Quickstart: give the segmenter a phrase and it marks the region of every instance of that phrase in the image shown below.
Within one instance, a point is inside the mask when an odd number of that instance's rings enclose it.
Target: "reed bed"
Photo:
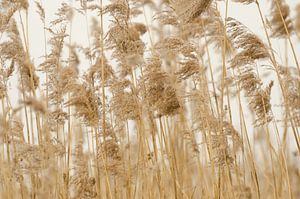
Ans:
[[[263,3],[257,0],[106,0],[92,0],[62,1],[54,14],[42,0],[31,1],[23,0],[1,0],[0,8],[0,199],[37,199],[50,198],[65,199],[118,198],[235,199],[300,199],[300,69],[298,60],[300,32],[300,5],[293,7],[285,0],[271,0]],[[231,6],[236,4],[255,8],[259,21],[260,32],[253,31],[242,22],[246,20],[233,17]],[[86,33],[80,40],[76,28],[79,17],[83,22],[80,26]],[[39,26],[35,26],[29,17],[32,11],[39,15]],[[30,32],[32,27],[42,33],[38,42]],[[37,57],[32,49],[39,42]]]

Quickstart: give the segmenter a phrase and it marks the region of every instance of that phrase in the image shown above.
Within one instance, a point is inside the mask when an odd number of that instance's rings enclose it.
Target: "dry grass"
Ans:
[[[300,73],[295,46],[299,44],[300,26],[300,4],[295,8],[296,16],[292,18],[290,6],[283,0],[270,0],[270,10],[262,9],[258,0],[232,0],[232,3],[253,4],[259,14],[265,38],[261,38],[237,19],[230,17],[228,0],[223,3],[216,0],[117,0],[105,1],[83,0],[61,4],[52,21],[47,20],[47,7],[43,8],[43,1],[12,0],[1,0],[0,5],[0,98],[1,102],[0,131],[0,198],[55,198],[59,199],[124,198],[179,198],[228,199],[299,199],[300,169],[299,161],[300,149]],[[45,42],[40,51],[41,62],[36,64],[31,53],[28,14],[30,8],[34,8],[40,16]],[[81,26],[87,30],[87,44],[79,44],[73,38],[74,16],[84,17],[86,23]],[[273,47],[275,41],[285,41],[284,53],[278,52]],[[220,13],[219,6],[225,6],[226,13]],[[18,94],[12,95],[12,89],[18,89]],[[14,97],[17,104],[10,103]],[[153,15],[150,19],[149,10]],[[108,28],[104,23],[109,22]]]

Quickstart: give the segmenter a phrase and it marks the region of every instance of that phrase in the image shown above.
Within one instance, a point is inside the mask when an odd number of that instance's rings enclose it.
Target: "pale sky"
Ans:
[[[265,35],[262,29],[262,25],[260,20],[258,11],[255,4],[245,5],[240,4],[229,1],[229,5],[228,16],[234,17],[243,23],[259,36],[261,39],[265,40]],[[31,55],[36,59],[41,56],[43,51],[40,50],[44,48],[44,39],[43,26],[36,11],[36,7],[33,0],[28,0],[31,4],[29,12],[29,33],[30,47]],[[73,18],[72,39],[78,43],[85,44],[87,43],[87,29],[86,22],[84,17],[78,14]],[[45,8],[46,12],[46,18],[47,22],[53,20],[55,16],[54,14],[61,3],[66,2],[66,3],[71,2],[76,3],[78,6],[78,1],[71,0],[67,1],[57,0],[41,0]],[[261,1],[261,6],[263,9],[265,15],[268,10],[268,6],[272,0],[263,0]],[[298,1],[299,0],[285,0],[289,3],[292,13],[292,17],[294,14],[294,9]],[[283,50],[282,42],[280,41],[275,41],[275,47],[277,51]],[[224,3],[220,3],[221,14],[224,14]],[[108,4],[110,0],[103,0],[103,4]],[[152,21],[151,16],[148,15],[149,17],[148,21],[151,22]],[[297,46],[298,53],[300,51],[299,44]],[[106,24],[108,24],[108,20],[104,20]],[[279,54],[283,53],[278,52]]]

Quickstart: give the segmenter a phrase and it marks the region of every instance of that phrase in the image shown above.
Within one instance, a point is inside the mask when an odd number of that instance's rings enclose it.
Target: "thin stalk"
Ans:
[[[256,193],[257,198],[261,199],[260,187],[258,179],[257,170],[256,171],[255,161],[252,149],[249,138],[248,131],[245,120],[244,111],[242,106],[241,97],[241,92],[240,83],[238,82],[236,86],[238,91],[238,101],[239,109],[240,115],[239,113],[240,118],[241,126],[243,141],[243,143],[246,138],[246,145],[248,149],[248,152],[250,156],[250,160],[247,158],[248,161],[250,161],[251,165],[250,165],[252,169],[251,174],[252,179],[255,185]],[[245,146],[243,144],[243,155],[244,153],[244,148]],[[238,72],[241,73],[239,68],[238,67]],[[246,157],[244,154],[243,156],[244,160]],[[234,76],[236,76],[235,73]]]
[[[36,98],[36,94],[35,89],[33,77],[33,71],[32,66],[30,62],[30,57],[28,40],[29,36],[28,37],[28,10],[26,10],[26,32],[27,34],[25,34],[25,29],[24,25],[20,11],[19,12],[19,16],[22,28],[23,37],[25,45],[26,53],[26,59],[28,66],[30,78],[30,83],[31,91],[33,95],[34,98]],[[38,143],[41,144],[42,142],[42,137],[40,127],[40,117],[38,112],[36,112],[36,120],[38,139]],[[32,117],[31,118],[32,120]]]

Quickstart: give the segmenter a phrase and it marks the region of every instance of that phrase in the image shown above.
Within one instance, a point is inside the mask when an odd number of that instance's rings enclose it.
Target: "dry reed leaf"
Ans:
[[[250,4],[256,1],[257,0],[231,0],[234,2],[246,4]]]
[[[32,97],[26,97],[26,99],[20,102],[23,104],[26,106],[27,106],[31,107],[34,111],[39,112],[43,114],[46,114],[47,112],[46,106],[44,105],[42,101]]]

